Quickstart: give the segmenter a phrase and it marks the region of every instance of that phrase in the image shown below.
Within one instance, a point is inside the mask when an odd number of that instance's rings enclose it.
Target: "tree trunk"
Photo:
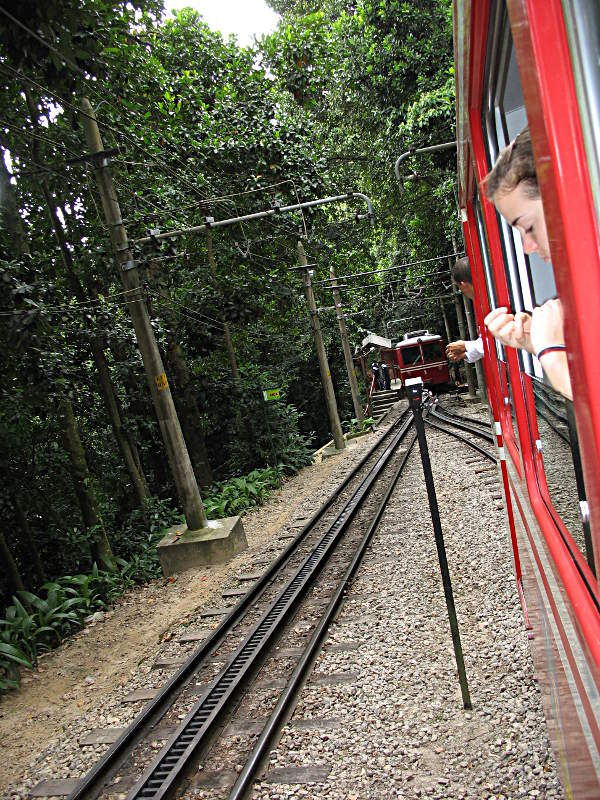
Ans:
[[[2,221],[5,228],[11,235],[14,245],[14,251],[20,255],[29,254],[30,250],[29,246],[23,226],[22,220],[19,215],[13,186],[10,181],[11,176],[6,167],[4,158],[5,152],[4,148],[0,147],[0,206],[2,217]]]
[[[31,569],[35,577],[35,581],[39,587],[46,582],[46,577],[44,569],[37,545],[34,539],[25,510],[17,493],[13,492],[11,496],[12,502],[16,512],[22,538],[29,555]]]
[[[25,587],[17,565],[8,546],[6,539],[2,531],[0,529],[0,560],[5,566],[5,572],[7,579],[9,590],[11,594],[15,594],[20,591],[25,591]]]
[[[112,428],[128,472],[139,505],[143,506],[149,495],[148,489],[141,465],[137,449],[125,430],[123,415],[111,377],[109,367],[100,336],[90,333],[90,346],[98,374],[101,391]],[[42,180],[42,189],[52,226],[66,271],[70,286],[77,300],[84,302],[89,299],[76,273],[72,256],[67,244],[63,228],[58,217],[54,203],[46,181]]]
[[[226,346],[235,385],[241,388],[241,380],[234,347],[229,326],[223,314],[222,313],[221,318],[224,329],[224,334]],[[207,245],[208,258],[214,287],[219,292],[218,279],[210,229],[206,228],[205,230]]]
[[[101,389],[114,433],[120,449],[139,504],[142,507],[149,496],[149,491],[143,471],[137,448],[131,440],[128,432],[125,427],[122,410],[111,379],[109,367],[105,353],[97,337],[93,337],[91,341],[91,347],[98,374]]]
[[[110,568],[114,568],[114,558],[101,517],[99,508],[88,470],[85,452],[80,438],[78,426],[72,405],[68,400],[64,399],[59,402],[59,420],[63,445],[69,457],[70,468],[75,490],[82,514],[83,523],[90,536],[90,543],[93,559],[100,565],[104,565]]]
[[[210,485],[214,479],[209,461],[200,413],[185,358],[177,341],[169,336],[167,357],[170,369],[175,378],[175,382],[178,389],[177,395],[178,405],[180,409],[179,415],[195,473],[198,483],[204,486]]]

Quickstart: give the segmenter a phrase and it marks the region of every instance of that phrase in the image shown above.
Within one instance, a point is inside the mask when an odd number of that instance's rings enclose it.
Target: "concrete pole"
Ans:
[[[141,297],[139,275],[129,245],[107,158],[100,156],[94,160],[94,172],[113,249],[124,289],[132,291],[131,298],[128,304],[164,444],[167,452],[172,474],[183,509],[189,531],[207,527],[207,520],[191,463],[178,418],[160,354],[150,321],[145,302]],[[84,99],[80,118],[84,128],[89,154],[104,153],[104,147],[93,109],[88,100]]]
[[[440,306],[443,319],[448,343],[452,342],[453,340],[452,334],[450,328],[448,317],[445,308],[443,300],[441,298],[440,302]],[[451,365],[453,367],[456,382],[460,380],[460,375],[459,366],[456,362]]]
[[[458,324],[460,337],[464,341],[468,339],[465,324],[465,320],[462,305],[459,298],[460,291],[454,279],[452,271],[452,262],[449,258],[449,265],[454,301]],[[476,392],[475,377],[473,367],[470,363],[465,362],[469,399],[476,399]]]
[[[470,340],[475,341],[478,337],[478,335],[474,320],[474,316],[472,306],[472,301],[463,294],[463,301],[469,334]],[[486,398],[486,391],[481,360],[477,360],[474,364],[479,390],[482,397]]]
[[[331,287],[333,290],[334,303],[339,327],[343,350],[356,418],[361,426],[364,420],[364,415],[359,395],[356,372],[350,348],[341,299],[334,268],[332,265],[330,268],[330,275],[332,280]]]
[[[323,388],[325,396],[330,423],[335,446],[339,450],[345,449],[345,443],[341,426],[329,366],[323,340],[310,276],[307,266],[307,259],[302,242],[298,241],[297,247],[300,267],[305,267],[302,271],[305,294],[309,308],[319,363]]]
[[[452,340],[452,335],[450,329],[449,323],[444,304],[443,300],[439,300],[442,315],[444,323],[447,340],[449,344]]]

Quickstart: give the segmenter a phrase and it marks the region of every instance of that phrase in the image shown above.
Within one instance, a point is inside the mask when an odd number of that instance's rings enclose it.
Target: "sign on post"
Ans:
[[[280,389],[278,388],[269,389],[263,390],[263,397],[266,402],[280,399]]]

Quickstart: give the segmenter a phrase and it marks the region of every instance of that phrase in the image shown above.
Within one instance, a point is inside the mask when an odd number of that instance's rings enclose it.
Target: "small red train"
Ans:
[[[450,379],[448,362],[445,355],[443,339],[438,335],[431,334],[426,330],[419,330],[406,333],[403,338],[395,347],[381,350],[381,359],[388,365],[392,379],[399,379],[403,388],[407,378],[421,377],[425,385],[438,386],[447,385]]]

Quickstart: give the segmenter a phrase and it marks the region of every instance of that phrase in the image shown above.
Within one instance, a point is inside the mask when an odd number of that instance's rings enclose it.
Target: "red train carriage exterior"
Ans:
[[[597,580],[600,552],[600,361],[597,327],[600,290],[600,3],[580,0],[455,0],[454,11],[459,197],[465,240],[476,288],[475,308],[485,347],[484,368],[497,437],[505,490],[505,503],[515,558],[515,572],[530,636],[549,730],[566,796],[576,798],[600,798],[600,602]],[[478,188],[500,151],[528,123],[550,241],[551,264],[541,262],[535,254],[525,255],[519,235],[502,220]],[[574,403],[552,392],[544,382],[541,364],[531,354],[500,345],[484,330],[483,319],[491,309],[502,306],[527,312],[554,296],[560,298],[565,319],[565,335]]]
[[[445,356],[444,343],[439,335],[431,334],[425,330],[406,333],[403,339],[393,349],[381,349],[381,357],[389,366],[392,377],[399,379],[404,387],[407,378],[421,377],[425,385],[433,386],[446,385],[449,381],[449,369],[447,360]]]

